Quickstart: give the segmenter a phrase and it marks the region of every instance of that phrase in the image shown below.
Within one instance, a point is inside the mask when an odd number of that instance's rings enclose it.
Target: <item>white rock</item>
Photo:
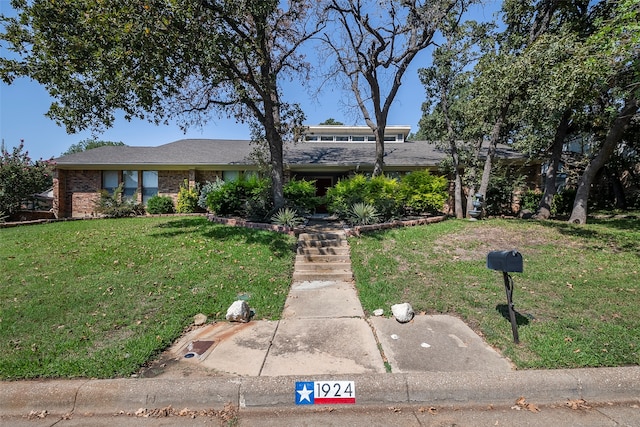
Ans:
[[[382,316],[384,314],[384,310],[382,309],[377,309],[373,311],[374,316]]]
[[[405,323],[411,321],[414,316],[414,311],[409,303],[398,304],[392,305],[391,309],[393,314],[397,321],[401,323]]]
[[[207,316],[201,313],[200,313],[194,316],[194,325],[197,326],[203,325],[207,320]]]
[[[234,322],[241,322],[245,323],[248,322],[251,314],[250,309],[246,301],[242,300],[237,300],[231,305],[227,311],[226,316],[226,320]]]

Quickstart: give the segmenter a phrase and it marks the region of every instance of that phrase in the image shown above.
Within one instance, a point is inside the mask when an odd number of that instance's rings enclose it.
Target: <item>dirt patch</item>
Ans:
[[[477,227],[472,233],[468,232],[462,233],[452,233],[441,237],[434,242],[433,251],[436,252],[450,254],[453,259],[465,261],[479,261],[485,259],[488,252],[495,250],[508,250],[526,247],[529,254],[534,246],[539,245],[548,244],[550,240],[554,240],[553,235],[547,230],[541,228],[534,230],[527,228],[526,229],[510,230],[498,227]]]
[[[141,378],[175,378],[173,379],[192,377],[196,378],[211,377],[219,377],[224,375],[215,370],[193,363],[185,363],[181,361],[169,351],[165,351],[157,358],[141,368],[135,376]]]

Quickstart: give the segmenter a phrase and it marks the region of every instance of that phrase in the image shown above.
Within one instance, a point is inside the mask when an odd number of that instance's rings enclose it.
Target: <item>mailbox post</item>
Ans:
[[[493,251],[488,253],[487,260],[487,268],[498,271],[502,271],[507,299],[509,315],[514,339],[514,343],[519,344],[519,339],[517,327],[517,323],[512,299],[513,289],[513,281],[509,273],[512,272],[523,272],[523,265],[522,256],[517,250],[513,250],[509,251]]]

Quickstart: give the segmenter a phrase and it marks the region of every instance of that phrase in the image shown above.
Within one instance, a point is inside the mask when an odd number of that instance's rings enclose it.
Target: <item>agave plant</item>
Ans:
[[[295,210],[288,208],[280,208],[278,212],[271,217],[272,222],[278,225],[291,227],[295,227],[301,223],[302,219]]]
[[[374,224],[379,222],[379,214],[377,210],[373,205],[365,203],[355,203],[351,208],[350,214],[349,218],[351,223],[355,225],[365,225]]]

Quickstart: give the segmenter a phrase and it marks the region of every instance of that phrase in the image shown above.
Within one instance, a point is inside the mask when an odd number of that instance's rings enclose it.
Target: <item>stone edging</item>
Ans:
[[[361,233],[366,232],[404,227],[409,227],[434,223],[441,222],[447,219],[446,215],[408,220],[396,220],[391,222],[346,228],[344,230],[347,236],[359,236]],[[210,221],[224,225],[242,227],[272,231],[295,236],[306,231],[303,227],[291,228],[291,227],[265,223],[259,223],[237,218],[232,218],[220,217],[210,214],[206,216]]]
[[[266,223],[259,223],[237,218],[229,218],[216,216],[212,214],[207,215],[207,217],[212,222],[230,226],[242,227],[254,229],[258,229],[272,231],[292,235],[297,235],[300,231],[290,227]]]
[[[355,227],[345,229],[347,236],[359,236],[361,233],[366,232],[405,227],[409,227],[434,223],[441,222],[447,219],[446,215],[432,217],[409,220],[400,220],[384,223],[360,226],[353,226]]]

